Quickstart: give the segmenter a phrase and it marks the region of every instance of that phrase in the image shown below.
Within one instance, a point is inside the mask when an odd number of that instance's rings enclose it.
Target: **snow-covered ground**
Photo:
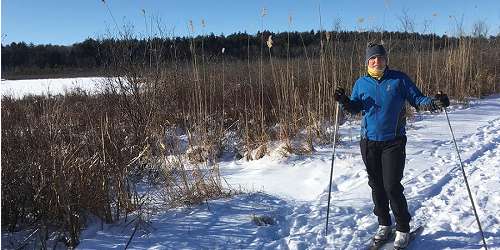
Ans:
[[[50,94],[54,95],[59,94],[64,94],[65,92],[75,88],[79,88],[88,91],[95,91],[98,83],[102,78],[96,77],[85,77],[81,78],[68,78],[46,79],[13,80],[1,80],[1,96],[10,96],[18,98],[31,94],[35,95]]]
[[[377,227],[377,219],[372,213],[373,208],[365,170],[360,154],[357,135],[359,124],[348,122],[340,127],[342,143],[337,147],[335,161],[330,212],[329,234],[325,236],[325,228],[332,147],[317,147],[315,152],[306,156],[292,156],[285,158],[270,156],[254,161],[225,161],[220,164],[223,177],[234,188],[241,188],[251,192],[226,199],[215,200],[193,208],[183,208],[162,212],[153,216],[150,225],[135,234],[129,248],[134,249],[364,249]],[[482,245],[481,239],[444,113],[435,114],[423,113],[417,115],[408,125],[407,161],[403,183],[410,211],[413,216],[412,226],[424,225],[424,231],[411,245],[408,249],[479,249]],[[455,105],[449,109],[449,117],[454,130],[460,152],[489,249],[500,249],[500,94],[474,101],[467,107]],[[96,222],[83,231],[78,249],[123,249],[135,229],[123,223],[107,225]],[[273,219],[273,225],[257,226],[252,217],[267,216]]]

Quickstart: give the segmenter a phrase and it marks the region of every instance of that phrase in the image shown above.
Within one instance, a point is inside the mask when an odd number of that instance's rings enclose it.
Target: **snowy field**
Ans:
[[[329,234],[325,236],[325,226],[329,178],[332,150],[331,146],[317,148],[312,155],[282,158],[272,154],[256,161],[225,161],[220,164],[223,177],[234,188],[241,188],[251,192],[226,199],[211,201],[196,207],[177,209],[160,213],[153,216],[149,227],[135,234],[129,249],[365,249],[377,227],[376,217],[372,213],[372,203],[365,170],[359,151],[358,122],[348,122],[340,126],[342,143],[337,147],[331,198]],[[426,113],[419,114],[408,125],[407,159],[403,183],[410,211],[413,217],[412,226],[424,225],[424,231],[411,245],[408,249],[479,249],[483,246],[468,196],[447,122],[444,113]],[[473,101],[467,107],[456,105],[449,108],[449,117],[453,127],[473,196],[489,249],[500,249],[500,94]],[[111,225],[102,224],[96,221],[83,231],[78,249],[123,249],[135,229],[124,222]],[[251,220],[255,216],[268,216],[274,221],[271,225],[258,226]],[[2,96],[6,88],[15,89],[13,81],[2,82]],[[40,84],[49,80],[39,80]],[[70,83],[75,79],[65,80]]]
[[[85,77],[83,78],[68,78],[46,79],[15,80],[1,80],[1,92],[2,96],[10,96],[18,98],[31,94],[35,95],[50,94],[54,95],[59,94],[63,94],[67,91],[77,88],[88,91],[93,91],[97,89],[97,84],[101,78],[95,77]]]

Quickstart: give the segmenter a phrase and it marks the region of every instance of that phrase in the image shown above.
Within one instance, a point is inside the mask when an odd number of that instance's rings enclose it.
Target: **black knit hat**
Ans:
[[[369,59],[375,56],[382,56],[387,57],[386,52],[383,46],[379,44],[373,43],[369,43],[366,49],[366,63],[367,63]]]

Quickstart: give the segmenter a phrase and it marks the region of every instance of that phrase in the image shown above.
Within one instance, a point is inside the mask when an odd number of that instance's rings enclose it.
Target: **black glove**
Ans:
[[[448,94],[446,94],[439,92],[435,95],[435,96],[433,100],[432,101],[435,108],[435,109],[439,109],[447,107],[450,105],[450,101],[447,95]]]
[[[335,90],[334,95],[334,99],[341,104],[345,106],[349,104],[350,100],[345,93],[345,90],[343,88],[337,87]]]

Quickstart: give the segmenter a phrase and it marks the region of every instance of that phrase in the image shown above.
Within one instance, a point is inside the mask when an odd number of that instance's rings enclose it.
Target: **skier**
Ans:
[[[407,139],[405,132],[406,119],[405,114],[405,101],[409,102],[415,108],[425,107],[429,109],[436,109],[449,106],[449,100],[446,94],[439,93],[433,98],[425,97],[405,73],[390,69],[387,65],[387,56],[384,47],[379,44],[370,43],[366,49],[366,61],[368,74],[360,78],[355,82],[350,99],[345,93],[345,89],[337,88],[334,95],[335,100],[341,104],[343,110],[353,114],[362,112],[361,133],[360,147],[362,158],[368,174],[368,183],[372,190],[372,197],[374,205],[374,213],[378,218],[379,227],[373,238],[374,244],[387,241],[391,233],[391,218],[389,212],[389,203],[396,222],[396,235],[393,247],[401,249],[408,245],[410,238],[410,228],[409,223],[411,218],[401,182],[405,164],[405,147]]]

